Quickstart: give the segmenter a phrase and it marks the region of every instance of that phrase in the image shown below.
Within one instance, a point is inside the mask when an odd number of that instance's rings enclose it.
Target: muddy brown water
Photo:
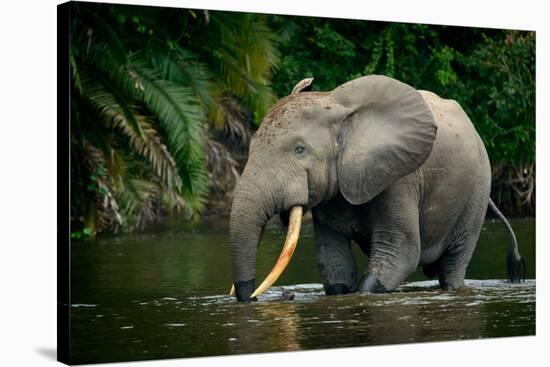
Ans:
[[[127,235],[73,243],[71,249],[72,268],[71,279],[71,359],[73,363],[88,363],[297,350],[528,335],[535,335],[535,221],[531,219],[512,220],[527,267],[527,282],[512,285],[505,282],[506,275],[505,262],[508,239],[505,227],[499,222],[487,221],[467,273],[466,287],[455,293],[440,293],[435,281],[429,280],[418,270],[395,293],[379,295],[352,295],[329,297],[323,295],[316,263],[311,224],[304,224],[300,241],[292,262],[278,282],[257,303],[240,304],[227,295],[231,282],[227,229],[224,223],[207,223],[193,228],[188,225],[165,225],[145,234]],[[277,224],[267,227],[259,252],[257,266],[258,279],[267,274],[279,253],[285,234],[284,230]],[[355,252],[359,272],[366,266],[366,257],[356,248]],[[294,300],[281,302],[277,300],[285,289],[295,293]]]

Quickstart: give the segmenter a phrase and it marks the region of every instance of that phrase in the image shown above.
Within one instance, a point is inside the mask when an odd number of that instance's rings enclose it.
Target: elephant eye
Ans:
[[[303,153],[305,149],[304,146],[300,145],[296,146],[294,151],[296,155],[297,154],[301,154]]]

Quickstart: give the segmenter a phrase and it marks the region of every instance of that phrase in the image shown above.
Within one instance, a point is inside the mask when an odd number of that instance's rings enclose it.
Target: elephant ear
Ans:
[[[330,92],[334,102],[344,107],[347,112],[343,124],[338,164],[338,176],[339,188],[345,199],[356,206],[369,201],[383,191],[398,179],[414,171],[423,164],[431,152],[437,129],[433,116],[420,93],[413,88],[394,79],[383,76],[373,75],[352,80]]]
[[[314,79],[315,78],[306,78],[297,83],[294,87],[291,93],[292,94],[299,93],[297,92],[310,91],[312,88],[312,83]]]

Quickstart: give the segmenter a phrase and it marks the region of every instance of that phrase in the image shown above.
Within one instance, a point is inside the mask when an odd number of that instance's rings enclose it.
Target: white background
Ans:
[[[56,1],[12,1],[2,1],[0,16],[0,236],[0,366],[38,366],[55,364],[56,342],[56,168]],[[334,365],[348,363],[370,365],[394,365],[401,363],[413,366],[427,365],[464,366],[530,366],[547,365],[549,338],[548,311],[548,234],[545,227],[548,223],[548,196],[543,190],[548,184],[547,166],[548,150],[543,141],[548,138],[549,96],[547,83],[550,68],[548,12],[543,1],[484,1],[478,0],[442,1],[364,1],[340,0],[327,2],[295,0],[251,1],[233,0],[168,1],[150,0],[129,3],[274,13],[311,15],[350,18],[537,30],[537,159],[538,163],[537,226],[537,336],[474,341],[434,343],[226,357],[183,359],[149,362],[110,364],[110,366],[140,365],[145,366],[211,366],[221,364],[225,366],[297,364]]]

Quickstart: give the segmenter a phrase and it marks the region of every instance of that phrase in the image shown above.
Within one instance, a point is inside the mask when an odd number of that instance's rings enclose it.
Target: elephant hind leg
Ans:
[[[453,291],[460,288],[464,285],[464,280],[467,267],[468,263],[464,262],[460,264],[445,265],[447,266],[442,268],[438,274],[439,283],[440,287],[443,291]],[[454,254],[449,256],[455,256]]]
[[[440,288],[445,291],[453,291],[463,286],[467,267],[472,257],[479,234],[479,231],[472,231],[463,229],[456,234],[450,236],[449,241],[449,245],[438,262],[440,263],[438,275]]]
[[[449,291],[453,291],[463,286],[466,272],[474,251],[484,222],[488,201],[488,194],[486,199],[479,198],[464,210],[447,239],[447,245],[444,252],[438,261],[439,265],[438,273],[439,283],[442,290]]]

